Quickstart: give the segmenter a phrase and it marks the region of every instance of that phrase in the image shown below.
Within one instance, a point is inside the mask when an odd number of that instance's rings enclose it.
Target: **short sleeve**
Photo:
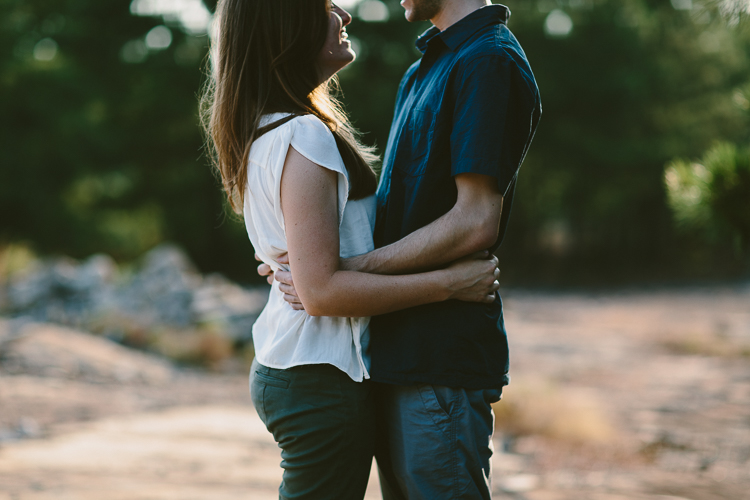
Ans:
[[[506,194],[521,163],[533,128],[531,121],[536,105],[536,99],[532,90],[521,76],[516,63],[510,56],[503,54],[484,54],[464,63],[457,74],[453,127],[451,133],[451,175],[463,173],[477,173],[491,176],[497,179],[500,192]]]
[[[318,165],[345,175],[346,171],[333,134],[321,120],[312,115],[305,115],[294,120],[295,128],[291,140],[291,146],[301,154],[314,163]]]
[[[333,134],[321,120],[311,114],[292,119],[292,132],[289,145],[306,158],[319,166],[333,171],[337,173],[338,209],[339,225],[343,219],[344,210],[348,199],[349,185],[346,169],[340,154]],[[277,175],[275,190],[275,194],[277,217],[283,228],[283,217],[280,202],[280,191],[281,175]]]

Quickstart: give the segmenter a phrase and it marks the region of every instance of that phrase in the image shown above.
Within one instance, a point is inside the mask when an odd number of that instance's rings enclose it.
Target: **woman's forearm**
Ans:
[[[341,269],[339,255],[339,221],[336,209],[338,198],[336,173],[315,164],[290,147],[281,182],[281,203],[284,216],[290,269],[300,300],[309,314],[319,316],[357,317],[377,315],[452,298],[475,301],[494,300],[492,287],[496,263],[488,260],[457,263],[446,269],[406,275],[381,275]]]
[[[308,314],[315,316],[361,317],[383,314],[402,309],[449,299],[452,294],[447,271],[436,271],[411,275],[399,275],[395,276],[367,274],[358,272],[339,270],[330,275],[329,279],[298,290],[303,305]]]

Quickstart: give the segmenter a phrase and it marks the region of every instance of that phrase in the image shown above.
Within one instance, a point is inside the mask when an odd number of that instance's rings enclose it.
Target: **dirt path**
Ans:
[[[94,500],[99,499],[125,500],[150,499],[168,500],[249,498],[260,500],[272,500],[278,498],[277,488],[281,477],[278,448],[252,408],[233,406],[209,406],[205,407],[184,407],[158,412],[111,418],[86,425],[48,440],[27,441],[8,448],[0,457],[0,483],[6,492],[1,498]]]
[[[497,409],[498,427],[492,484],[496,498],[520,500],[750,500],[750,287],[682,291],[593,295],[559,295],[510,292],[505,295],[506,321],[511,341],[513,379]],[[275,499],[280,473],[279,452],[250,405],[245,375],[214,375],[178,372],[168,381],[91,382],[80,378],[0,373],[0,500],[75,499]],[[380,498],[376,482],[372,480],[367,498]]]
[[[540,475],[539,488],[523,494],[530,500],[597,498],[645,498],[637,495],[663,495],[694,500],[750,500],[750,287],[606,295],[546,295],[511,293],[507,299],[507,323],[511,336],[513,382],[506,391],[505,401],[497,408],[501,427],[505,416],[510,429],[522,432],[511,448],[524,459],[523,469]]]

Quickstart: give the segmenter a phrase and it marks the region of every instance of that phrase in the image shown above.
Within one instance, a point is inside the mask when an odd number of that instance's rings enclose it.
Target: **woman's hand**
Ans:
[[[485,251],[476,253],[455,261],[445,271],[449,273],[450,281],[448,285],[452,292],[450,298],[470,302],[491,303],[495,300],[496,292],[500,286],[498,280],[500,274],[497,257]]]
[[[257,273],[261,276],[265,277],[269,285],[272,285],[274,280],[274,273],[272,269],[268,264],[264,263],[257,253],[254,254],[255,259],[261,263],[257,268]]]

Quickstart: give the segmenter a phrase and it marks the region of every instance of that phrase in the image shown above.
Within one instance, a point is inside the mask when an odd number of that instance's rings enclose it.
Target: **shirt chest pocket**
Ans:
[[[411,113],[410,119],[406,125],[400,142],[401,150],[393,167],[401,171],[406,177],[416,177],[421,176],[425,173],[425,169],[433,143],[435,120],[435,113],[431,110],[415,108]]]

